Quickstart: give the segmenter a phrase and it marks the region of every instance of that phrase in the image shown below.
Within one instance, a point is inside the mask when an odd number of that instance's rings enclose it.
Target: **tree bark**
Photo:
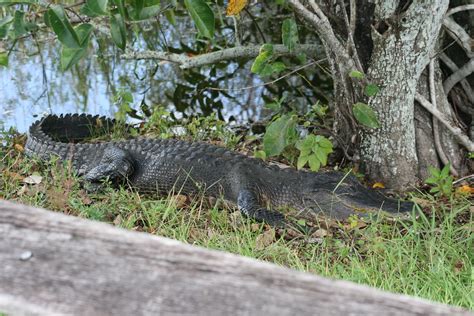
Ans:
[[[379,2],[376,7],[374,26],[372,37],[374,41],[374,46],[368,73],[368,78],[370,82],[378,85],[381,89],[379,93],[368,102],[377,114],[380,124],[380,128],[362,131],[360,150],[363,169],[371,180],[385,181],[387,185],[398,190],[407,189],[417,181],[418,167],[414,118],[414,98],[418,81],[422,72],[432,56],[442,23],[444,14],[448,8],[449,1],[445,0],[434,3],[430,1],[414,1],[406,8],[398,7],[396,1],[387,1]]]

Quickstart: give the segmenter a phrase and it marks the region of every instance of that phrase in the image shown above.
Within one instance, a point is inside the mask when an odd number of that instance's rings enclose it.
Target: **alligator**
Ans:
[[[287,207],[297,210],[301,214],[322,214],[342,221],[354,213],[363,216],[369,211],[383,211],[394,214],[412,211],[414,203],[388,197],[375,190],[364,187],[353,175],[336,171],[316,172],[305,171],[271,165],[259,159],[251,157],[211,144],[170,139],[135,138],[115,141],[87,142],[96,130],[100,130],[104,133],[110,133],[116,123],[115,119],[84,114],[67,114],[65,115],[48,115],[32,124],[24,151],[27,155],[47,159],[56,156],[62,160],[69,161],[74,171],[88,183],[99,185],[106,180],[116,184],[126,184],[140,191],[150,191],[164,193],[175,191],[186,195],[203,194],[211,197],[222,198],[234,205],[246,216],[276,226],[288,225],[284,215],[277,210]]]

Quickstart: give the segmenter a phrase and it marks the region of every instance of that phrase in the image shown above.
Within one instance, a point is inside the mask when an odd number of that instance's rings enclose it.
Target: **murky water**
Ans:
[[[202,109],[200,104],[188,104],[185,109],[176,109],[173,103],[173,94],[178,84],[187,84],[183,79],[184,72],[175,65],[150,61],[131,61],[120,58],[121,52],[111,42],[108,36],[96,34],[89,51],[89,55],[69,71],[65,72],[60,71],[59,62],[60,46],[53,35],[46,35],[40,41],[40,51],[31,39],[16,45],[14,50],[10,56],[8,68],[0,67],[0,128],[14,127],[21,132],[25,132],[30,124],[47,113],[61,113],[82,112],[112,116],[118,110],[113,98],[122,90],[130,91],[134,98],[133,107],[138,108],[143,99],[149,105],[159,104],[167,107],[174,111],[178,110],[185,113],[201,113]],[[223,106],[220,110],[224,117],[234,116],[244,119],[257,116],[263,103],[260,97],[261,87],[254,90],[230,92],[231,98],[220,96],[219,100]],[[249,80],[248,69],[236,71],[236,65],[231,64],[215,76],[221,76],[232,72],[232,78],[221,82],[220,86],[233,87],[259,83],[258,77]],[[165,36],[170,43],[184,43],[194,41],[194,33],[182,30],[194,30],[192,26],[182,23],[179,30],[174,27],[164,28],[160,36]],[[155,49],[160,50],[160,47],[150,47],[151,43],[159,43],[159,41],[148,38],[146,34],[132,43],[134,50]],[[202,69],[198,72],[207,77],[210,70]],[[150,29],[150,36],[159,36]],[[0,43],[8,48],[11,43]]]

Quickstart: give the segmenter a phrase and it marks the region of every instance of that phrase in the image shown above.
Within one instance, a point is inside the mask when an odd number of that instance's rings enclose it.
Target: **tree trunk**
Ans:
[[[445,126],[439,123],[423,108],[415,109],[415,95],[420,94],[430,101],[432,93],[435,101],[431,106],[437,111],[444,113],[447,118],[444,124],[454,121],[455,116],[442,87],[442,78],[437,61],[439,51],[440,33],[449,4],[448,0],[431,1],[425,0],[401,1],[397,0],[323,1],[310,1],[288,0],[298,15],[315,30],[324,45],[334,81],[334,98],[333,102],[335,139],[339,147],[349,148],[354,160],[361,162],[362,170],[371,180],[384,182],[388,186],[397,190],[406,190],[428,176],[426,167],[450,163],[463,173],[462,167],[467,164],[462,159],[463,153],[452,135],[453,128],[449,133]],[[367,102],[375,112],[380,124],[379,128],[369,129],[355,123],[351,107],[357,102]],[[376,84],[380,89],[379,93],[368,98],[363,95],[366,84]],[[427,76],[420,78],[432,59],[434,83],[429,85]],[[364,80],[348,78],[352,69],[366,73]],[[434,143],[435,135],[438,142]]]
[[[443,16],[448,7],[449,1],[445,0],[434,4],[430,1],[413,1],[408,8],[399,8],[391,1],[385,1],[376,5],[374,28],[372,34],[374,46],[368,71],[368,78],[370,82],[378,85],[381,90],[376,96],[370,99],[369,103],[377,114],[380,124],[380,128],[362,131],[360,149],[362,165],[364,170],[370,179],[385,182],[389,186],[398,190],[408,189],[407,185],[417,182],[418,166],[414,117],[414,98],[419,78],[432,56],[442,23]]]

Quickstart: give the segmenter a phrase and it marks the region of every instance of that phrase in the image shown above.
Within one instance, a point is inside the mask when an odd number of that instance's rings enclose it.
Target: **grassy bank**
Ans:
[[[178,194],[165,197],[150,195],[141,195],[125,188],[119,189],[106,188],[104,192],[91,194],[84,191],[67,166],[59,162],[43,163],[25,157],[22,152],[23,136],[5,132],[0,141],[0,198],[15,201],[49,209],[80,217],[108,222],[119,227],[161,235],[204,247],[221,250],[272,262],[295,269],[365,284],[389,291],[422,297],[432,300],[473,309],[474,254],[473,225],[473,208],[466,194],[455,192],[448,198],[440,198],[418,192],[417,197],[423,209],[423,214],[417,218],[394,221],[379,218],[368,224],[355,218],[343,223],[322,220],[312,223],[313,229],[307,233],[278,231],[244,218],[233,208],[198,197],[191,199]]]

